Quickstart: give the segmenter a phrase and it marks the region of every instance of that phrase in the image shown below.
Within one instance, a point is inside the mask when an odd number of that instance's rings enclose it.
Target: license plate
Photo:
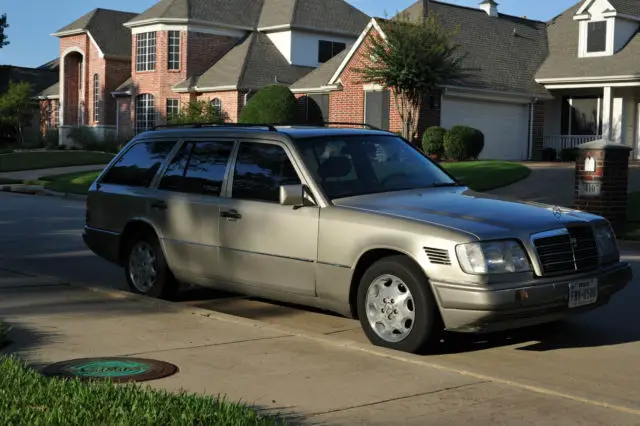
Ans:
[[[598,285],[597,280],[590,280],[588,281],[578,282],[569,284],[569,301],[568,305],[570,309],[595,303],[598,298]]]

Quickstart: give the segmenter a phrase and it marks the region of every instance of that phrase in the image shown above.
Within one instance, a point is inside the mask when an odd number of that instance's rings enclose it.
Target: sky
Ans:
[[[59,40],[49,34],[54,32],[94,9],[99,7],[132,12],[141,12],[158,2],[157,0],[0,0],[0,14],[6,13],[10,27],[6,30],[10,44],[0,49],[0,64],[6,64],[29,67],[37,67],[59,56]],[[500,13],[547,21],[572,6],[578,0],[498,0]],[[371,16],[390,16],[412,4],[416,0],[347,0],[352,4]],[[479,0],[446,0],[446,2],[471,7],[478,7]]]

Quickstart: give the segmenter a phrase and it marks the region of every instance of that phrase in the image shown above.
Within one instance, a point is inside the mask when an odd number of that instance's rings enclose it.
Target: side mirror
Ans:
[[[284,185],[280,186],[280,204],[284,206],[304,206],[304,192],[305,190],[304,185],[300,184],[298,185]]]

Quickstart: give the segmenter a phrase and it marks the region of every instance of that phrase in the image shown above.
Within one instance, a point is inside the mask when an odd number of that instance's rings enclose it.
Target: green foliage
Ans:
[[[46,149],[58,149],[59,145],[59,131],[56,129],[50,129],[45,132],[45,133],[43,137],[44,141],[44,145]]]
[[[15,152],[7,154],[3,154],[0,158],[0,172],[12,172],[17,171],[54,168],[87,165],[99,165],[106,164],[113,159],[113,154],[109,153],[77,151],[73,152],[69,151],[34,151],[30,152]]]
[[[423,152],[429,155],[435,155],[438,159],[442,157],[445,153],[444,144],[444,138],[447,132],[444,128],[438,126],[434,126],[427,129],[423,135],[422,144]]]
[[[557,159],[557,152],[555,149],[550,147],[547,147],[542,150],[542,161],[549,161],[549,162],[558,160]]]
[[[249,124],[267,124],[290,123],[296,122],[297,112],[297,101],[294,94],[286,86],[276,85],[270,85],[259,90],[244,107],[239,117],[238,123]]]
[[[578,151],[576,148],[565,148],[561,150],[560,155],[560,160],[564,162],[575,162],[577,157]]]
[[[168,117],[167,122],[171,124],[211,123],[216,123],[220,124],[224,123],[226,118],[224,114],[213,106],[210,102],[203,100],[191,100],[176,114]]]
[[[31,98],[32,88],[31,84],[24,82],[15,83],[10,81],[7,91],[0,95],[0,123],[9,126],[14,130],[21,144],[24,144],[24,137],[23,133],[24,129],[29,123],[38,109],[38,104]]]
[[[126,138],[120,138],[116,140],[115,138],[109,138],[105,139],[99,136],[89,127],[75,127],[69,130],[68,136],[75,142],[76,146],[75,148],[79,148],[84,150],[95,151],[110,153],[117,153],[126,142]]]
[[[5,33],[5,29],[9,27],[9,25],[7,22],[7,17],[6,13],[5,13],[0,16],[0,48],[1,48],[9,44],[9,42]]]
[[[355,71],[362,76],[363,82],[379,84],[390,89],[395,98],[395,103],[403,123],[403,136],[412,141],[416,136],[419,116],[427,96],[439,87],[453,82],[464,75],[462,64],[465,56],[459,52],[459,45],[451,42],[451,38],[457,31],[447,31],[442,27],[436,14],[431,14],[426,20],[414,21],[403,13],[382,25],[386,40],[377,35],[369,37],[366,43],[366,56],[372,59]]]
[[[16,358],[1,356],[0,364],[0,424],[11,425],[177,425],[272,425],[282,424],[274,417],[263,415],[239,403],[228,402],[224,399],[184,393],[174,394],[137,385],[119,385],[108,382],[86,382],[48,378],[29,368]]]
[[[503,161],[472,161],[470,162],[463,162],[445,163],[441,165],[451,174],[458,179],[464,180],[465,185],[476,191],[486,191],[506,186],[524,179],[530,175],[531,171],[528,167],[518,163]]]
[[[444,138],[444,143],[445,153],[448,158],[453,160],[462,161],[470,159],[477,159],[484,147],[484,135],[479,130],[466,126],[457,125],[452,127],[446,134]]]

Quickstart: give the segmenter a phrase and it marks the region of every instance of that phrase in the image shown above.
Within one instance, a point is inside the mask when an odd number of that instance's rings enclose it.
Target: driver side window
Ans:
[[[250,142],[242,142],[240,145],[234,170],[232,189],[232,198],[277,203],[279,202],[279,189],[281,185],[293,185],[301,183],[296,171],[283,148],[278,145]]]

